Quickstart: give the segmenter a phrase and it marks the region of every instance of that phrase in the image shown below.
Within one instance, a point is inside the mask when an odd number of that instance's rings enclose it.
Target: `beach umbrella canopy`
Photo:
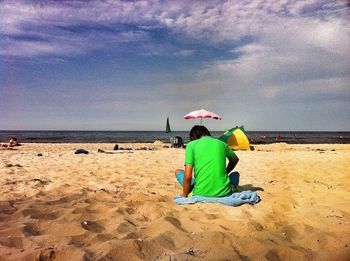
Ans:
[[[202,119],[205,118],[210,118],[220,120],[222,119],[222,117],[212,112],[202,109],[194,111],[193,111],[184,116],[185,119],[189,119],[200,118],[202,124]]]
[[[245,130],[243,126],[239,127],[237,125],[237,127],[227,130],[223,135],[219,137],[219,141],[220,140],[228,144],[229,147],[234,150],[250,150],[250,144],[248,138],[245,133]]]

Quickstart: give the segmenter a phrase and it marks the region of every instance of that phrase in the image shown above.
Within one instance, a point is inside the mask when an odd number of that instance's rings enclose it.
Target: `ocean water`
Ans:
[[[135,142],[150,143],[156,140],[160,140],[164,142],[169,142],[171,136],[181,136],[185,142],[188,142],[188,131],[175,131],[171,133],[166,133],[163,131],[11,131],[5,130],[7,131],[0,131],[0,142],[5,143],[9,141],[10,137],[17,137],[18,141],[24,143],[126,143]],[[284,142],[292,144],[330,144],[334,143],[339,144],[350,144],[350,132],[300,132],[256,131],[258,132],[248,131],[247,135],[252,144],[266,144],[278,142]],[[212,136],[218,138],[223,134],[223,131],[211,131]],[[279,139],[275,139],[277,135]]]

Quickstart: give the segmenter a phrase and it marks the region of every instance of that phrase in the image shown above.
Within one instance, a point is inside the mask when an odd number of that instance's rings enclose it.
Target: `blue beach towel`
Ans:
[[[174,197],[174,202],[179,205],[186,204],[204,203],[207,202],[214,203],[218,203],[231,206],[239,206],[246,203],[251,204],[255,204],[259,202],[260,198],[256,192],[250,191],[242,191],[244,192],[234,193],[233,194],[223,197],[207,197],[201,196],[183,197],[178,195]]]

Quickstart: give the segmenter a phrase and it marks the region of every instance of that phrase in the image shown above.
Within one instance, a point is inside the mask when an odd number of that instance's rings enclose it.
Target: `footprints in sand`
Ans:
[[[119,256],[121,260],[133,260],[142,259],[148,256],[164,256],[167,252],[171,256],[178,247],[183,248],[179,241],[191,236],[190,232],[185,228],[179,219],[172,215],[180,212],[168,209],[167,204],[160,202],[153,208],[140,201],[133,200],[120,202],[108,193],[97,193],[93,191],[84,191],[79,194],[75,194],[62,197],[56,196],[44,195],[13,204],[5,203],[1,205],[1,214],[11,218],[12,222],[8,222],[6,229],[0,226],[0,245],[12,253],[16,253],[24,259],[33,260],[51,260],[66,257],[68,252],[84,258],[100,259]],[[2,234],[11,233],[12,238],[4,240]],[[187,248],[184,252],[196,255],[200,252],[194,250],[189,252]],[[18,224],[21,219],[25,220],[20,227]],[[99,198],[100,194],[104,194],[104,201]],[[216,217],[213,213],[211,217],[214,221]],[[26,250],[30,244],[31,251]]]
[[[5,202],[0,202],[0,219],[3,216],[13,214],[15,211],[16,213],[17,208],[15,207],[16,201],[3,201]]]
[[[29,217],[32,219],[50,220],[54,220],[58,218],[60,216],[58,212],[56,211],[51,212],[47,212],[47,210],[40,210],[33,208],[26,208],[21,211],[24,217],[30,216]]]
[[[268,250],[267,254],[265,256],[266,259],[270,261],[280,261],[282,260],[279,256],[276,250]]]
[[[314,227],[297,224],[288,225],[281,217],[278,224],[272,229],[265,226],[277,217],[263,215],[257,211],[252,211],[253,207],[230,208],[217,205],[207,205],[204,212],[204,207],[200,205],[187,206],[180,209],[174,208],[168,204],[160,202],[149,204],[145,201],[132,199],[122,201],[115,199],[112,193],[89,191],[85,191],[78,194],[59,196],[44,195],[24,202],[0,203],[0,217],[10,217],[6,227],[0,226],[0,246],[20,255],[23,260],[68,260],[73,256],[79,260],[143,260],[148,258],[152,260],[204,260],[209,257],[213,260],[249,260],[242,254],[247,251],[253,255],[258,254],[267,260],[284,260],[288,257],[304,260],[323,246],[327,247],[332,241],[332,233],[320,238],[321,232]],[[29,244],[36,252],[30,252],[27,248]],[[19,221],[22,217],[25,221],[21,226]],[[12,235],[9,239],[3,235],[7,233]],[[299,247],[308,244],[308,248]]]
[[[22,228],[24,229],[22,229],[25,235],[32,236],[39,236],[40,234],[39,230],[34,226],[31,224],[27,224]]]
[[[16,167],[21,168],[24,167],[20,164],[17,164],[5,163],[5,168],[9,168]]]
[[[136,231],[137,226],[135,222],[129,219],[123,219],[125,220],[121,222],[123,223],[120,223],[116,230],[120,233],[122,234],[126,234],[133,233]]]
[[[18,180],[11,178],[7,178],[5,184],[6,185],[15,185],[20,183],[24,183],[25,185],[29,185],[29,183],[31,183],[35,186],[40,185],[42,186],[47,185],[52,181],[48,180],[47,180],[36,178],[29,180],[24,180],[22,179]]]
[[[254,221],[250,221],[249,224],[254,227],[255,230],[258,231],[263,231],[264,229],[264,227],[259,223]]]
[[[337,192],[331,179],[324,178],[330,173],[319,172],[318,176],[312,173],[303,179],[302,170],[296,167],[299,160],[304,159],[289,157],[287,163],[274,154],[274,160],[267,159],[265,152],[249,161],[254,163],[255,168],[241,164],[243,188],[258,190],[263,199],[261,205],[253,206],[246,205],[234,208],[212,204],[178,206],[173,204],[171,197],[180,191],[171,171],[183,163],[183,155],[177,156],[164,151],[168,163],[160,163],[160,174],[140,170],[153,168],[158,156],[149,155],[149,159],[136,172],[128,166],[131,158],[108,156],[90,162],[82,157],[73,159],[61,164],[49,163],[50,169],[24,161],[12,160],[6,163],[19,163],[24,167],[14,166],[4,168],[5,177],[2,182],[6,187],[31,191],[27,198],[20,194],[23,201],[0,203],[0,247],[6,257],[10,255],[21,260],[209,260],[298,260],[317,259],[317,253],[323,249],[334,249],[335,242],[347,242],[348,238],[349,214],[329,208],[322,204],[316,194],[303,197],[305,187],[330,192]],[[318,223],[310,220],[315,218],[332,225],[327,230]],[[33,159],[42,163],[44,158],[46,162],[53,158],[44,156]],[[30,167],[31,176],[20,176],[21,171],[27,171]],[[347,184],[342,181],[335,181],[345,188]],[[332,190],[328,190],[325,184],[333,184]],[[65,175],[73,164],[75,169]],[[66,152],[59,157],[71,157]],[[344,239],[339,241],[339,234],[343,235]],[[345,243],[337,248],[346,248]],[[258,169],[260,173],[253,173]],[[53,188],[59,184],[60,188]]]
[[[178,219],[173,217],[168,216],[164,218],[164,219],[173,225],[178,229],[181,231],[186,232],[187,232],[186,230],[182,228],[181,223]]]
[[[42,261],[47,261],[54,260],[56,256],[56,254],[54,248],[50,248],[42,250],[41,251],[39,256],[39,260]]]
[[[20,237],[12,236],[10,236],[6,238],[0,238],[0,245],[10,248],[21,249],[23,249],[23,239]]]
[[[79,249],[76,253],[100,258],[109,254],[110,250],[100,255],[95,252],[94,246],[100,246],[104,242],[122,246],[126,245],[132,249],[136,248],[136,255],[143,256],[142,252],[145,246],[141,246],[142,238],[148,237],[141,232],[154,221],[137,210],[144,205],[142,201],[116,201],[112,193],[89,191],[84,191],[80,193],[61,197],[57,196],[43,195],[21,202],[12,203],[4,202],[0,204],[0,218],[4,218],[9,221],[5,227],[0,226],[0,247],[6,247],[8,253],[15,251],[26,259],[32,260],[33,255],[42,260],[52,260],[72,249]],[[181,229],[181,223],[176,218],[168,218],[165,222],[176,229]],[[31,242],[31,249],[37,249],[35,253],[26,251],[26,246]],[[67,245],[64,249],[56,247],[57,241],[62,245]],[[25,220],[20,227],[18,223],[21,219]],[[10,239],[1,235],[12,234]],[[171,238],[167,238],[167,242],[171,242]],[[87,252],[86,247],[92,247]]]

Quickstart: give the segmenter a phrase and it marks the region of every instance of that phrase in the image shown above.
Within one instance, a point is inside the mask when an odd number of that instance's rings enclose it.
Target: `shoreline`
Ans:
[[[171,133],[166,133],[162,131],[92,131],[24,131],[12,132],[0,131],[0,139],[2,142],[7,141],[12,137],[16,137],[20,143],[56,143],[60,144],[65,143],[122,143],[152,143],[157,140],[164,142],[169,143],[171,137],[178,136],[182,137],[185,143],[187,143],[189,131],[175,131]],[[282,132],[278,131],[268,132],[251,132],[247,131],[246,134],[252,145],[269,144],[279,142],[286,142],[290,144],[350,144],[350,132]],[[217,131],[212,131],[211,133],[214,138],[220,137],[225,132]]]
[[[141,148],[145,148],[166,149],[170,148],[170,142],[165,142],[158,140],[151,142],[121,142],[117,143],[109,142],[72,142],[64,143],[48,142],[42,143],[30,142],[22,143],[18,146],[12,147],[15,151],[23,147],[24,148],[40,147],[40,146],[45,148],[49,146],[55,147],[60,146],[72,149],[77,148],[90,148],[95,150],[102,149],[113,150],[115,145],[119,145],[119,148],[125,149],[126,148],[131,148],[137,150]],[[261,144],[250,144],[254,148],[250,151],[259,150],[264,148],[287,149],[291,149],[292,150],[296,148],[302,149],[303,148],[307,149],[319,147],[327,149],[331,149],[332,145],[336,149],[345,149],[350,148],[350,144],[344,143],[309,143],[305,144],[301,143],[273,142],[275,143]],[[1,148],[5,150],[7,148]]]
[[[181,191],[174,177],[174,170],[183,166],[185,149],[164,148],[165,143],[124,143],[119,145],[135,149],[130,153],[122,150],[116,154],[97,153],[98,149],[113,150],[115,143],[68,143],[64,144],[50,143],[26,143],[13,150],[0,150],[0,260],[36,260],[40,258],[63,260],[72,259],[77,260],[107,258],[119,260],[230,260],[244,257],[254,260],[326,260],[331,259],[346,260],[350,254],[350,211],[348,207],[350,180],[348,172],[350,168],[350,144],[296,144],[277,143],[265,145],[254,145],[255,151],[237,151],[240,161],[236,169],[241,174],[240,191],[247,190],[257,191],[263,201],[254,206],[246,205],[231,207],[210,203],[179,206],[173,202],[173,197]],[[75,149],[87,149],[90,154],[74,155]]]

